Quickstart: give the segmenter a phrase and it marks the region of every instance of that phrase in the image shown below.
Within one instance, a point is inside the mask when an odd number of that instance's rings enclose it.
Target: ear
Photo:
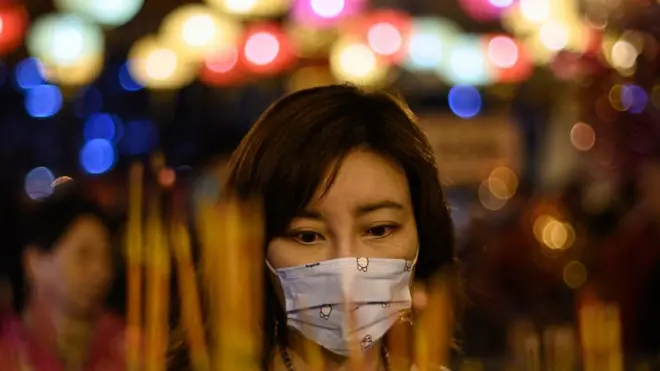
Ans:
[[[33,284],[38,275],[44,270],[41,267],[44,256],[44,252],[40,250],[38,246],[32,244],[25,247],[22,259],[23,266],[23,270],[25,273],[26,278],[29,284]]]

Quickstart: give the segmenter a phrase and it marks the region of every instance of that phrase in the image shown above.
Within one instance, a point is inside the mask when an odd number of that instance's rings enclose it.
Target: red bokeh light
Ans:
[[[358,18],[346,25],[345,30],[349,35],[356,37],[367,45],[379,56],[387,62],[392,63],[399,63],[405,56],[405,47],[411,31],[412,20],[410,16],[400,11],[387,9],[374,11]]]
[[[11,52],[18,48],[23,40],[28,24],[28,15],[24,6],[16,4],[4,4],[0,6],[0,56]]]
[[[235,46],[222,52],[221,54],[208,56],[202,65],[200,73],[200,80],[207,85],[218,86],[236,85],[242,83],[244,80],[245,69],[240,59],[240,54],[238,46]]]
[[[492,21],[498,19],[506,8],[507,7],[498,7],[494,5],[488,0],[459,0],[459,4],[463,11],[467,14],[472,18],[478,21],[483,22]]]
[[[240,61],[242,61],[246,69],[257,74],[273,74],[278,73],[287,68],[293,63],[294,59],[293,47],[291,42],[286,34],[278,25],[267,23],[251,25],[246,31],[240,55]]]
[[[522,81],[530,77],[534,69],[534,65],[529,53],[523,44],[518,40],[509,35],[503,34],[490,34],[483,37],[484,52],[494,76],[494,80],[499,83],[513,83]],[[513,40],[517,48],[517,57],[510,67],[500,67],[496,65],[491,61],[489,53],[489,44],[494,38],[502,36]]]

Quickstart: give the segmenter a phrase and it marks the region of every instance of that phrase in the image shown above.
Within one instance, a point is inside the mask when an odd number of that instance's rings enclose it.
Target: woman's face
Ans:
[[[56,244],[50,253],[42,253],[33,254],[31,263],[34,280],[33,284],[37,289],[45,292],[67,311],[77,314],[86,314],[96,310],[103,305],[106,293],[112,279],[112,257],[109,231],[100,220],[92,216],[83,215],[75,219]]]
[[[412,260],[416,254],[418,246],[417,231],[407,179],[403,170],[387,158],[369,150],[355,150],[346,157],[340,167],[332,186],[323,194],[317,194],[303,212],[293,220],[285,234],[272,240],[268,246],[267,259],[274,269],[302,265],[336,258],[361,256],[379,258],[391,258]]]

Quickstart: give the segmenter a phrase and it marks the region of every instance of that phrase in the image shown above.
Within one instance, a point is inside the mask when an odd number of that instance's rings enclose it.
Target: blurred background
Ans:
[[[118,218],[126,212],[126,165],[159,152],[165,161],[151,168],[153,180],[165,188],[176,188],[194,200],[210,198],[218,187],[215,174],[261,112],[283,94],[318,85],[343,82],[399,91],[415,111],[435,150],[455,222],[469,303],[459,330],[458,370],[504,369],[513,363],[527,370],[571,370],[591,356],[591,370],[611,370],[612,357],[624,356],[625,369],[648,370],[660,368],[660,237],[660,5],[656,0],[204,0],[1,0],[0,5],[0,177],[7,210],[21,208],[52,193],[52,182],[66,176],[80,181]],[[11,210],[3,214],[3,255],[8,257],[13,251]],[[15,275],[16,265],[3,268],[6,275]]]

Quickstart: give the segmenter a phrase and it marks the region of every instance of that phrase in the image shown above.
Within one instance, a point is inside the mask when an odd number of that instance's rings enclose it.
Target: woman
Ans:
[[[409,109],[397,98],[387,93],[363,91],[355,87],[342,85],[315,88],[298,92],[279,100],[260,117],[232,157],[227,184],[229,193],[244,199],[257,196],[263,200],[266,226],[266,332],[275,327],[275,335],[268,344],[268,370],[305,371],[309,366],[304,351],[310,343],[320,345],[326,370],[344,369],[350,354],[361,350],[364,370],[389,370],[391,365],[384,339],[386,334],[412,306],[411,289],[413,279],[427,282],[443,268],[453,269],[454,261],[454,240],[451,221],[440,184],[432,150]],[[449,319],[446,328],[452,327]]]
[[[26,219],[26,238],[23,250],[23,272],[26,277],[29,291],[26,305],[21,316],[13,319],[3,333],[0,345],[0,361],[3,370],[49,370],[124,371],[123,338],[124,322],[104,310],[105,297],[113,276],[112,266],[111,233],[103,213],[97,206],[78,193],[71,184],[57,186],[54,195],[38,204]]]

